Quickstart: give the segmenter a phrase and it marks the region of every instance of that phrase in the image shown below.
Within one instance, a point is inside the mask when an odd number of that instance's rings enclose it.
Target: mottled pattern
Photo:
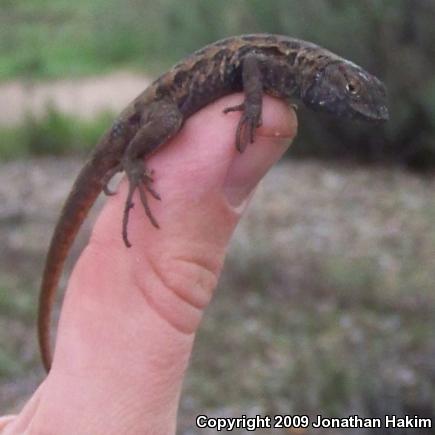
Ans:
[[[353,73],[356,77],[361,77],[357,72],[362,72],[368,80],[369,86],[364,86],[363,93],[371,93],[370,87],[379,89],[376,101],[372,101],[373,106],[383,106],[383,109],[371,118],[379,117],[383,120],[386,116],[385,89],[377,79],[354,64],[321,47],[309,42],[284,36],[264,34],[254,34],[227,38],[206,46],[190,55],[156,80],[137,100],[144,103],[167,98],[178,106],[185,118],[216,99],[227,94],[243,90],[243,85],[241,77],[243,59],[248,55],[254,53],[261,63],[262,79],[264,91],[270,95],[288,100],[299,98],[314,110],[321,110],[333,112],[337,109],[328,107],[325,99],[318,101],[313,97],[313,85],[317,85],[319,76],[329,65],[335,65],[337,75],[341,74],[339,66],[347,68],[349,76]],[[350,106],[348,116],[360,117],[361,113],[353,113],[354,106]],[[342,99],[347,97],[344,87],[340,90]],[[343,110],[337,106],[341,117]],[[308,96],[304,94],[311,90]],[[361,111],[367,114],[367,110]],[[323,84],[327,84],[325,79]]]

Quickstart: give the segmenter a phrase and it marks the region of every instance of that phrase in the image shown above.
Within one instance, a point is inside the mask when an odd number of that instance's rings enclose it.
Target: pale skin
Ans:
[[[126,248],[119,233],[127,187],[125,180],[120,184],[117,195],[109,197],[96,223],[88,245],[83,252],[70,278],[60,320],[52,369],[48,375],[18,415],[0,419],[0,435],[67,435],[174,434],[176,430],[176,417],[182,384],[192,349],[196,331],[218,281],[229,240],[256,185],[272,165],[281,157],[296,134],[297,124],[295,112],[283,102],[266,96],[263,101],[263,124],[256,132],[255,142],[241,155],[235,148],[234,142],[239,113],[222,114],[223,108],[238,104],[244,97],[240,94],[222,98],[189,118],[180,133],[148,160],[148,166],[156,172],[154,188],[162,195],[162,202],[151,200],[150,205],[162,229],[157,230],[149,224],[137,198],[130,217],[129,232],[133,247]]]

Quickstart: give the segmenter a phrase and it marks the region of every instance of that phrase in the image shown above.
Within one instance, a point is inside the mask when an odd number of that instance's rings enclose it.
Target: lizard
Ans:
[[[235,134],[235,146],[240,153],[255,139],[255,129],[261,125],[262,99],[264,93],[290,102],[300,101],[308,108],[329,113],[338,118],[350,118],[373,122],[386,121],[389,117],[387,105],[386,88],[380,80],[357,65],[311,42],[275,34],[251,34],[226,38],[210,44],[188,56],[158,78],[123,110],[108,131],[104,133],[79,173],[63,207],[52,237],[46,258],[39,299],[38,324],[38,338],[43,364],[48,373],[51,366],[50,331],[51,308],[65,261],[72,244],[87,214],[101,192],[111,195],[116,194],[107,187],[114,174],[124,171],[129,185],[122,221],[122,237],[126,248],[131,246],[128,234],[129,211],[133,206],[133,196],[137,192],[150,224],[159,229],[159,224],[151,211],[148,200],[150,196],[160,201],[160,196],[153,188],[154,173],[146,166],[146,159],[180,130],[187,118],[208,104],[227,94],[244,91],[244,100],[238,105],[226,108],[223,113],[239,111],[241,115]]]

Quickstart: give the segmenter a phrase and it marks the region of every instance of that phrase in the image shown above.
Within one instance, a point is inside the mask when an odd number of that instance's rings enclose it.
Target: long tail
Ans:
[[[40,292],[38,318],[38,338],[43,364],[47,372],[50,370],[52,358],[50,342],[50,331],[51,313],[56,291],[67,255],[81,226],[89,211],[102,189],[102,179],[107,171],[113,164],[108,164],[102,165],[100,160],[98,166],[95,159],[90,159],[81,170],[65,203],[52,237],[45,264]]]

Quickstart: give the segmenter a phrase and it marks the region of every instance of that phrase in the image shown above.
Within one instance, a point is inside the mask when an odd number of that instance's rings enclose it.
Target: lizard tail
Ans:
[[[81,170],[65,203],[51,240],[45,263],[40,292],[38,315],[38,339],[43,365],[47,372],[51,369],[52,355],[50,343],[50,331],[51,313],[56,291],[68,253],[81,226],[89,211],[102,189],[102,179],[108,168],[99,168],[94,163],[95,159],[91,159]]]

